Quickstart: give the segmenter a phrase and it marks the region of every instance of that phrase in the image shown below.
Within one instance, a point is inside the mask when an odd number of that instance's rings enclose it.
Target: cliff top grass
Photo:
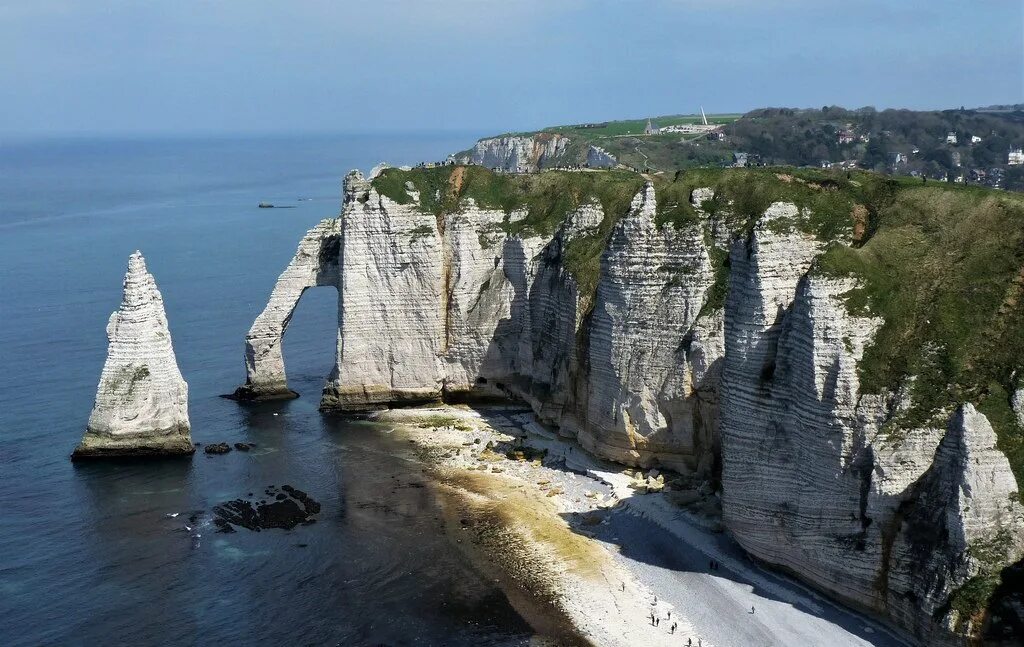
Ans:
[[[817,271],[832,275],[854,276],[860,284],[846,295],[848,309],[856,314],[882,317],[884,321],[859,366],[862,391],[874,393],[895,389],[910,376],[915,376],[912,407],[893,423],[893,431],[925,425],[942,425],[950,407],[961,402],[973,402],[987,416],[998,434],[1000,449],[1007,454],[1019,483],[1024,483],[1024,431],[1018,427],[1009,399],[1023,377],[1024,359],[1024,196],[974,188],[955,189],[942,185],[895,183],[886,201],[873,209],[863,245],[833,244],[817,262]]]
[[[581,137],[589,141],[599,138],[624,136],[643,135],[647,122],[647,117],[640,119],[617,120],[593,123],[552,126],[536,131],[511,132],[485,138],[490,139],[511,136],[533,136],[545,133],[556,133]],[[665,127],[686,124],[698,124],[702,123],[700,114],[691,114],[687,115],[666,115],[649,118],[656,127]],[[708,114],[707,119],[710,124],[728,124],[742,117],[740,113],[726,113],[724,114]]]

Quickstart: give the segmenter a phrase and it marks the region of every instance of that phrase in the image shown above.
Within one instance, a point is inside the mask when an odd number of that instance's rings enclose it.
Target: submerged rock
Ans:
[[[210,454],[225,454],[231,451],[231,446],[226,443],[220,442],[222,443],[214,443],[207,445],[204,449],[205,453]]]
[[[307,525],[316,522],[313,516],[320,513],[321,505],[304,492],[289,485],[284,485],[279,488],[271,486],[264,491],[265,497],[256,502],[243,499],[237,499],[217,505],[213,510],[215,524],[219,532],[228,533],[235,532],[235,526],[259,532],[263,529],[274,528],[292,529],[300,524]]]
[[[187,410],[188,389],[177,365],[161,295],[141,253],[136,251],[129,260],[120,308],[111,315],[107,328],[108,351],[85,435],[72,455],[72,459],[121,457],[186,455],[194,453]]]

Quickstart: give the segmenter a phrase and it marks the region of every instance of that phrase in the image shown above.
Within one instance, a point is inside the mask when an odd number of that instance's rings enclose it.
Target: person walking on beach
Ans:
[[[752,605],[750,614],[754,614],[755,612],[755,607]]]

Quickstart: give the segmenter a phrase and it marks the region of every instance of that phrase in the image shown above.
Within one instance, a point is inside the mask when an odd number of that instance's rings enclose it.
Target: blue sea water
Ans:
[[[342,175],[353,167],[367,170],[381,160],[399,164],[442,158],[476,138],[469,135],[329,136],[144,140],[55,140],[0,143],[0,645],[87,645],[324,644],[453,645],[524,644],[531,632],[493,583],[469,567],[447,539],[419,470],[381,428],[318,414],[318,394],[333,361],[337,291],[312,289],[302,301],[284,344],[291,386],[304,396],[297,400],[249,408],[219,397],[243,382],[243,338],[304,231],[339,210]],[[189,383],[193,440],[200,442],[256,442],[256,450],[167,462],[72,465],[68,457],[84,430],[106,349],[105,324],[118,303],[128,254],[141,248],[164,296],[180,369]],[[207,522],[185,530],[189,511],[208,510],[217,503],[287,483],[307,492],[324,505],[317,524],[296,529],[215,534]],[[260,200],[296,208],[257,209]]]

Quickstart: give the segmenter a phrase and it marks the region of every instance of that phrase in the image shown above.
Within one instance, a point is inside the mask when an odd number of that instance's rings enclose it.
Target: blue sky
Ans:
[[[425,0],[0,0],[0,133],[60,133],[353,132],[432,130],[504,131],[575,122],[695,111],[740,112],[760,106],[858,106],[933,108],[1024,102],[1024,2],[1018,0]]]

